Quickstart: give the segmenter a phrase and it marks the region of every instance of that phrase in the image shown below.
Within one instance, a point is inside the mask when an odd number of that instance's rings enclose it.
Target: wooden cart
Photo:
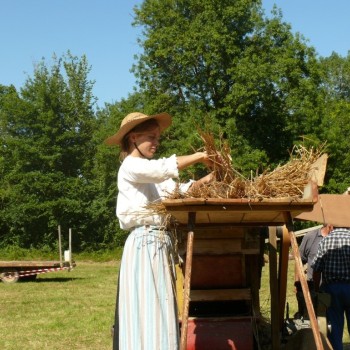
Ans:
[[[291,244],[306,301],[315,342],[317,349],[323,349],[322,342],[301,262],[296,239],[293,230],[293,218],[303,212],[312,210],[317,197],[312,191],[310,187],[303,199],[296,200],[284,199],[253,200],[243,199],[169,199],[162,201],[167,211],[174,217],[179,226],[179,251],[185,263],[178,269],[177,284],[177,292],[181,326],[181,350],[230,349],[254,349],[254,328],[260,313],[259,291],[263,254],[263,242],[268,236],[269,246],[270,285],[271,299],[271,333],[272,349],[280,349],[280,336],[283,326],[286,297],[287,276],[289,249]],[[278,249],[276,242],[279,232],[281,242]]]
[[[69,271],[73,269],[76,265],[75,261],[72,258],[72,251],[71,238],[72,236],[71,229],[69,229],[69,249],[64,252],[64,255],[62,251],[61,236],[61,230],[58,226],[59,250],[59,260],[53,261],[6,261],[0,261],[0,280],[6,283],[14,283],[20,280],[35,280],[38,274],[40,274],[64,270]]]
[[[16,283],[19,279],[24,280],[35,280],[38,274],[67,270],[68,271],[72,270],[76,266],[75,262],[65,261],[59,262],[61,261],[0,261],[0,278],[3,282],[8,283]]]

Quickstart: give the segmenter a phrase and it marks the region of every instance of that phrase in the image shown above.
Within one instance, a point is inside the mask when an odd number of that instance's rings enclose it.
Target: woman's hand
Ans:
[[[177,159],[178,169],[181,170],[187,167],[197,163],[201,163],[205,165],[211,169],[213,169],[215,164],[222,164],[222,158],[220,154],[218,153],[214,156],[210,155],[210,157],[207,152],[197,152],[190,155],[181,156],[177,156]]]
[[[199,187],[207,184],[215,180],[215,176],[213,171],[205,176],[194,182],[191,187],[193,189],[195,189]]]
[[[203,184],[207,184],[213,181],[214,180],[215,180],[214,172],[212,172],[208,174],[197,181],[198,182],[203,185]]]
[[[206,151],[204,152],[198,152],[195,154],[199,155],[200,162],[204,164],[210,168],[212,168],[214,164],[213,160],[211,158],[207,153]]]

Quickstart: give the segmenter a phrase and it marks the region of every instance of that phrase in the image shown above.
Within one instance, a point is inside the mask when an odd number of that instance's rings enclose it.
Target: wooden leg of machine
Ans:
[[[271,305],[271,335],[272,349],[276,350],[280,349],[280,341],[279,312],[278,301],[279,293],[278,289],[277,266],[277,246],[276,231],[276,227],[269,227],[269,263],[270,283]]]
[[[284,321],[284,314],[286,302],[287,283],[289,255],[290,239],[286,226],[283,226],[282,232],[282,236],[280,240],[280,244],[279,267],[278,273],[279,289],[279,326],[282,331]]]
[[[193,230],[188,232],[187,241],[186,257],[185,270],[184,291],[183,310],[182,314],[181,333],[180,346],[180,350],[186,350],[187,346],[188,319],[189,311],[190,294],[192,265],[193,246],[194,234]],[[190,229],[193,229],[195,217],[194,217],[193,213],[189,213],[189,223]]]
[[[186,262],[185,269],[184,292],[183,310],[182,315],[181,333],[181,337],[180,350],[186,350],[187,346],[188,319],[189,310],[190,292],[190,284],[192,264],[193,240],[194,235],[192,230],[188,233],[187,242]]]
[[[319,330],[318,323],[316,318],[310,293],[307,282],[305,276],[298,245],[293,229],[292,218],[289,212],[285,212],[286,221],[286,225],[289,232],[293,254],[295,259],[296,271],[298,275],[301,285],[306,305],[314,338],[316,347],[317,350],[324,350],[321,335]]]

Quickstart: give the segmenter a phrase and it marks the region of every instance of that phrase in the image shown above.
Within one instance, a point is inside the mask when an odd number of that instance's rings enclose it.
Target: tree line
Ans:
[[[154,1],[146,0],[134,9],[134,25],[143,29],[139,42],[142,51],[132,68],[137,80],[137,90],[125,99],[98,108],[93,91],[94,82],[89,79],[91,69],[86,56],[76,57],[69,51],[61,57],[55,57],[49,67],[44,60],[35,66],[33,73],[19,90],[12,86],[0,86],[0,247],[12,245],[28,248],[33,247],[54,246],[57,239],[57,226],[61,225],[63,231],[72,228],[75,250],[101,249],[123,244],[126,233],[120,230],[115,216],[116,176],[119,165],[119,148],[105,146],[104,139],[115,132],[124,116],[132,111],[155,113],[165,111],[173,115],[173,126],[164,134],[159,155],[184,154],[203,146],[196,130],[206,128],[228,140],[232,152],[233,166],[243,174],[261,172],[286,161],[293,146],[301,143],[308,147],[318,147],[324,144],[329,155],[325,184],[320,191],[330,193],[342,193],[350,184],[350,155],[348,149],[348,138],[350,127],[350,54],[344,57],[334,52],[328,57],[319,57],[314,48],[308,44],[301,34],[293,34],[290,25],[284,22],[282,13],[276,8],[267,16],[262,9],[261,1],[239,0],[172,0]],[[202,175],[204,168],[194,168],[182,176],[195,178]]]

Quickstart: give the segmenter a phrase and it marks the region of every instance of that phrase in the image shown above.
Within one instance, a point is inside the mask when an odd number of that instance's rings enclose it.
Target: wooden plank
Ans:
[[[184,300],[183,296],[184,276],[182,269],[179,264],[177,264],[175,265],[176,277],[176,298],[178,309],[178,317],[180,321],[182,318],[183,304]]]
[[[240,198],[206,198],[208,199],[200,198],[195,198],[173,199],[166,198],[162,202],[166,207],[175,206],[173,207],[180,206],[216,206],[220,207],[234,206],[238,207],[251,206],[270,206],[289,205],[291,206],[301,204],[308,204],[313,203],[314,199],[312,198],[310,193],[310,196],[304,198],[298,197],[269,198],[256,199]]]
[[[307,199],[290,199],[286,200],[278,199],[272,200],[252,201],[241,199],[224,199],[208,199],[204,202],[203,199],[191,199],[190,205],[184,200],[177,200],[174,205],[174,200],[167,199],[162,202],[166,208],[167,212],[171,214],[179,224],[187,225],[187,212],[196,212],[196,226],[203,224],[213,225],[224,224],[229,225],[240,224],[241,226],[249,224],[254,225],[263,225],[269,223],[276,225],[283,225],[284,221],[283,212],[288,211],[293,218],[301,213],[313,210],[314,201]]]
[[[43,267],[41,268],[48,267],[59,267],[61,262],[57,261],[0,261],[0,267],[6,267],[4,268],[10,267],[15,267],[13,268],[21,267],[19,268],[28,267]],[[69,262],[63,262],[68,266],[69,266]]]
[[[188,319],[189,311],[190,294],[191,284],[192,260],[194,233],[193,231],[189,231],[188,234],[187,244],[186,261],[185,271],[184,290],[184,296],[182,317],[181,328],[180,350],[186,350],[187,346]],[[189,216],[193,215],[193,213],[189,213]]]
[[[283,218],[280,212],[268,211],[254,211],[250,212],[245,212],[241,222],[244,223],[267,222],[280,222],[284,219]]]
[[[323,186],[324,182],[324,179],[326,171],[327,164],[328,154],[325,153],[312,164],[310,168],[310,179],[315,182],[319,186]]]
[[[316,348],[318,350],[322,350],[324,349],[318,324],[315,314],[311,297],[310,293],[306,279],[300,255],[299,248],[296,238],[293,231],[292,224],[292,219],[289,213],[286,213],[286,224],[290,237],[291,244],[294,257],[295,261],[296,272],[301,283],[303,293],[308,313],[313,334],[315,342]]]
[[[231,239],[242,238],[246,242],[245,246],[249,246],[249,242],[255,241],[259,239],[261,231],[261,227],[252,226],[248,227],[246,226],[227,225],[223,225],[219,223],[219,224],[211,226],[210,225],[200,226],[196,226],[196,239],[213,239],[224,238]],[[186,239],[187,232],[180,227],[178,230],[178,236],[182,240]]]
[[[270,283],[271,305],[271,333],[272,349],[276,350],[280,349],[280,341],[279,336],[280,332],[279,325],[279,308],[278,303],[279,293],[278,288],[277,265],[277,248],[276,231],[276,227],[269,227],[269,261]]]
[[[254,247],[250,247],[244,248],[242,242],[243,244],[243,239],[207,239],[209,240],[203,239],[196,239],[196,243],[194,246],[194,254],[202,255],[211,254],[215,255],[230,254],[242,253],[243,254],[259,254],[259,246]]]
[[[198,228],[211,227],[216,227],[219,225],[225,226],[225,225],[241,227],[250,227],[254,226],[258,227],[277,226],[282,226],[285,224],[284,221],[255,221],[253,222],[243,222],[237,223],[239,222],[218,223],[211,223],[205,222],[197,223],[196,227]],[[177,224],[179,229],[185,227],[185,224],[182,223],[177,221]]]
[[[225,199],[219,198],[209,198],[205,200],[204,204],[209,206],[213,205],[214,206],[225,206],[223,207],[230,206],[268,206],[291,205],[295,205],[298,203],[308,203],[313,201],[309,196],[307,197],[291,197],[269,198],[257,198],[253,199],[247,198],[229,198]],[[199,199],[201,204],[203,199]],[[192,203],[195,203],[193,199],[192,198]]]
[[[242,253],[243,254],[242,261],[242,274],[243,282],[243,286],[247,286],[246,269],[246,262],[245,255],[246,255],[243,250]],[[252,255],[257,255],[255,254],[254,254]]]
[[[320,194],[317,202],[314,206],[312,211],[301,213],[295,218],[299,220],[304,220],[331,224],[335,226],[346,227],[350,227],[350,217],[349,213],[350,203],[350,196],[345,195],[341,194]]]
[[[176,206],[193,205],[205,205],[206,201],[206,199],[202,198],[185,198],[181,199],[164,199],[162,202],[166,205]]]
[[[208,198],[204,201],[206,205],[241,205],[246,204],[259,205],[263,205],[267,204],[274,205],[289,203],[294,203],[309,202],[313,200],[308,197],[279,197],[277,198]],[[199,199],[201,203],[203,199]]]
[[[59,254],[60,262],[60,266],[63,267],[63,262],[62,251],[61,236],[61,227],[62,226],[58,225],[58,233],[59,249]]]
[[[267,226],[271,223],[271,225],[280,226],[284,225],[283,212],[289,209],[280,212],[272,211],[258,211],[260,210],[248,211],[196,211],[197,216],[196,225],[198,227],[203,226],[208,227],[212,226],[225,225],[250,226],[256,225]],[[174,218],[178,224],[185,226],[187,223],[187,213],[192,210],[197,210],[197,208],[183,208],[185,211],[177,211],[167,210]],[[300,210],[292,212],[292,217],[296,216],[304,212],[304,210]]]
[[[251,292],[249,288],[245,288],[241,289],[222,289],[200,290],[191,290],[190,296],[192,301],[197,301],[195,302],[204,301],[232,301],[247,300],[251,300]]]
[[[206,227],[208,226],[202,227],[196,227],[196,240],[201,239],[208,239],[229,238],[244,238],[248,229],[248,228],[244,227],[234,226],[223,226],[217,225],[219,226]],[[257,235],[259,234],[259,230],[253,228],[249,231],[251,231]],[[182,232],[184,238],[187,232]]]
[[[240,253],[242,250],[241,239],[227,239],[205,240],[197,240],[196,238],[196,243],[193,250],[195,254],[219,254]]]
[[[308,208],[312,208],[314,203],[309,201],[305,201],[301,199],[297,201],[289,200],[291,201],[275,202],[277,201],[263,202],[265,201],[257,202],[233,202],[213,203],[213,202],[200,205],[194,202],[190,205],[185,203],[176,205],[172,205],[174,204],[168,200],[165,200],[162,202],[168,211],[185,211],[189,212],[191,208],[195,212],[201,211],[212,212],[218,211],[229,212],[250,212],[254,210],[265,211],[293,211],[304,210]]]
[[[240,253],[235,255],[193,255],[192,268],[191,289],[199,289],[240,288],[245,286],[244,256]]]
[[[287,226],[283,226],[282,233],[282,238],[280,242],[279,267],[278,273],[279,287],[279,325],[281,330],[283,328],[284,318],[284,313],[286,302],[287,283],[288,273],[289,252],[290,244],[290,239],[288,231],[286,227]]]
[[[308,228],[296,231],[294,231],[295,236],[297,237],[301,237],[305,235],[307,233],[313,230],[315,230],[319,229],[323,227],[323,225],[318,225],[316,226],[308,227]]]

